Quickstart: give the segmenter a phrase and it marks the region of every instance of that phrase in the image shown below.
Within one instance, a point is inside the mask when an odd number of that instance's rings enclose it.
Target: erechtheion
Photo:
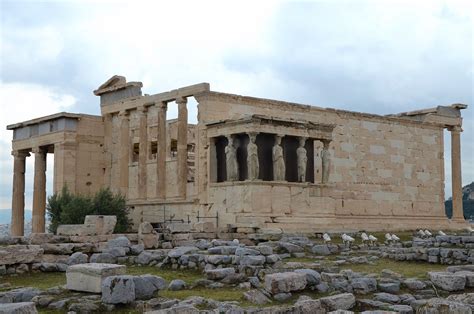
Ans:
[[[171,221],[195,222],[199,220],[213,221],[220,230],[236,227],[278,227],[288,231],[308,232],[354,230],[400,230],[420,228],[456,228],[462,226],[460,137],[462,122],[460,110],[468,106],[457,104],[384,116],[297,104],[274,100],[249,97],[211,91],[208,83],[202,83],[152,95],[142,95],[141,82],[127,82],[124,77],[114,76],[93,92],[100,97],[101,116],[82,114],[60,113],[10,125],[8,129],[13,130],[12,153],[14,157],[12,235],[22,235],[24,231],[25,158],[34,154],[33,232],[45,232],[46,175],[46,154],[54,153],[54,191],[60,191],[64,184],[74,193],[93,193],[105,186],[126,196],[131,216],[136,226],[141,222],[161,223]],[[443,133],[446,128],[451,134],[452,185],[454,214],[450,221],[444,213],[444,152]],[[192,96],[198,103],[198,124],[188,124],[187,100]],[[171,106],[178,106],[178,119],[167,121],[167,109]]]

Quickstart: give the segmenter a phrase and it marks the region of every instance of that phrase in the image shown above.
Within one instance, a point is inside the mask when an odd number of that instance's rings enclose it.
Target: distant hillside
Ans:
[[[11,209],[0,209],[0,224],[10,224],[11,222]],[[25,210],[25,220],[29,221],[30,219],[31,221],[32,214],[31,210]]]
[[[463,205],[464,215],[465,219],[474,219],[474,182],[471,183],[463,187],[462,191],[463,193]],[[452,216],[452,200],[450,199],[446,201],[445,202],[445,206],[446,214],[450,219]]]

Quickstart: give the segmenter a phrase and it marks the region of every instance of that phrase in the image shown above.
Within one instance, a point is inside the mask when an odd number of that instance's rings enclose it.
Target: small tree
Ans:
[[[47,211],[51,222],[49,228],[50,232],[56,233],[57,227],[62,224],[83,224],[86,215],[115,215],[117,218],[117,223],[114,232],[125,232],[130,229],[131,221],[127,218],[128,211],[126,207],[125,198],[119,194],[114,194],[108,189],[102,189],[93,196],[77,195],[72,194],[65,185],[60,193],[56,193],[48,198]]]

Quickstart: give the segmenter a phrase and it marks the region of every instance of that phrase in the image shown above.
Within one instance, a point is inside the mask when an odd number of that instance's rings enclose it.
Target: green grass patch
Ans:
[[[308,263],[313,263],[322,261],[322,259],[318,259],[310,257],[291,257],[283,259],[284,262],[291,262]]]
[[[30,273],[18,275],[9,275],[0,277],[0,284],[9,283],[12,285],[4,290],[10,290],[19,287],[32,287],[44,290],[52,287],[64,285],[66,284],[66,277],[65,273],[54,272],[50,273]],[[148,274],[160,276],[169,282],[174,279],[180,279],[189,284],[193,283],[196,279],[202,279],[203,275],[200,271],[186,270],[179,270],[163,269],[151,266],[127,266],[127,273],[131,275],[137,275]]]
[[[169,268],[160,268],[152,266],[127,266],[127,274],[132,275],[138,275],[149,274],[159,276],[169,282],[175,279],[180,279],[184,281],[188,284],[190,284],[199,279],[203,279],[204,277],[201,271],[197,270],[173,270]]]
[[[44,290],[55,286],[66,285],[66,277],[64,273],[53,272],[55,273],[30,273],[19,275],[11,275],[0,277],[0,284],[5,283],[10,283],[11,287],[7,289],[9,290],[19,287],[32,287]]]
[[[207,299],[212,299],[218,301],[235,301],[242,302],[246,301],[243,296],[244,290],[234,288],[230,287],[225,287],[216,289],[206,288],[197,288],[181,290],[177,291],[165,290],[159,291],[159,296],[171,299],[180,299],[180,300],[188,298],[188,297],[197,296],[203,297]]]
[[[422,262],[397,261],[385,258],[374,261],[374,264],[346,264],[340,265],[341,269],[350,269],[355,272],[372,273],[376,273],[380,274],[383,269],[389,269],[404,276],[408,278],[413,277],[421,279],[427,279],[428,277],[427,272],[434,271],[445,271],[447,266],[445,265],[424,263]]]

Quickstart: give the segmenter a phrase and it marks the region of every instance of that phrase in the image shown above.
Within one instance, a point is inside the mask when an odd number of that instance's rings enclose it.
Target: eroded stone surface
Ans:
[[[266,275],[264,279],[265,284],[265,289],[269,292],[273,294],[289,292],[303,290],[306,286],[307,282],[305,273],[287,272],[282,273],[278,273]]]
[[[98,293],[102,292],[102,283],[105,278],[112,276],[125,274],[126,268],[124,265],[93,263],[88,264],[79,264],[68,267],[66,273],[67,285],[67,289],[79,291]]]

